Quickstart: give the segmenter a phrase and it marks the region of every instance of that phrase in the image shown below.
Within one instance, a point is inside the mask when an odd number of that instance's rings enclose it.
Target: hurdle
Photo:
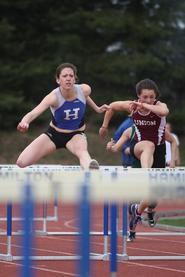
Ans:
[[[54,200],[53,211],[53,215],[47,215],[47,203],[43,203],[43,215],[42,217],[38,217],[38,216],[33,218],[33,221],[42,222],[42,228],[41,230],[37,230],[37,233],[41,235],[47,234],[47,222],[52,221],[57,222],[58,220],[58,206],[57,199],[55,196]],[[31,166],[29,167],[29,171],[35,172],[42,169],[43,170],[48,171],[49,169],[52,170],[58,170],[58,166],[56,165],[37,165],[35,166]],[[19,167],[14,164],[1,164],[0,167],[0,172],[9,171],[17,171],[15,170]],[[18,222],[24,220],[20,217],[12,217],[12,221]],[[5,217],[0,217],[0,222],[4,222],[8,219]],[[21,232],[13,232],[14,235],[21,235]],[[6,235],[6,232],[0,232],[0,235]]]
[[[5,164],[0,166],[0,174],[4,175],[8,174],[16,178],[17,173],[25,172],[28,174],[44,174],[48,175],[48,173],[68,171],[79,171],[81,167],[75,166],[47,165],[36,165],[30,166],[25,169],[20,169],[15,165],[11,165]],[[90,236],[103,236],[103,253],[99,254],[93,253],[92,259],[108,260],[108,236],[110,235],[110,231],[108,231],[108,214],[106,214],[106,207],[104,210],[105,216],[104,214],[104,219],[103,225],[104,223],[103,231],[99,232],[95,231],[90,231]],[[81,236],[80,232],[64,232],[60,231],[60,232],[47,231],[46,223],[48,217],[44,216],[45,221],[43,221],[43,230],[35,231],[36,235],[57,236]],[[72,255],[74,256],[49,256],[37,257],[39,258],[34,257],[33,259],[54,260],[52,259],[61,260],[68,260],[79,259],[79,257]],[[8,248],[7,254],[0,254],[0,258],[7,260],[21,260],[21,257],[11,256],[11,239],[9,238],[7,242]],[[121,166],[116,167],[111,167],[103,166],[102,169],[107,172],[111,170],[111,172],[122,168]],[[17,232],[12,232],[11,230],[11,235],[20,235],[24,234],[21,231]],[[7,235],[7,232],[3,232],[3,235]],[[7,220],[9,223],[12,219]]]
[[[55,223],[58,219],[58,204],[57,199],[58,198],[54,197],[54,207],[53,215],[48,216],[47,213],[47,202],[43,203],[43,216],[41,217],[35,217],[34,216],[33,221],[40,221],[44,224],[42,224],[42,229],[40,230],[36,230],[37,234],[40,235],[50,235],[54,236],[67,235],[77,235],[80,233],[76,232],[57,232],[47,231],[47,223],[50,221],[54,221]],[[27,166],[26,171],[31,172],[37,172],[35,173],[41,172],[45,173],[50,172],[66,171],[77,170],[77,171],[81,169],[80,166],[68,165],[67,166],[56,164],[49,165],[47,164],[39,164],[35,165]],[[0,172],[16,172],[17,170],[21,170],[17,165],[13,164],[1,164],[0,167]],[[122,166],[101,166],[101,168],[105,171],[110,171],[118,170],[122,169]],[[22,221],[22,218],[18,217],[12,217],[12,221]],[[103,232],[93,232],[92,235],[103,235]],[[5,217],[0,217],[0,221],[4,222],[8,219]],[[11,234],[16,235],[21,235],[21,234],[20,230],[19,232],[14,232]],[[6,232],[0,232],[0,235],[6,235]]]
[[[92,172],[90,180],[90,202],[106,201],[106,202],[111,203],[115,201],[117,203],[121,203],[125,200],[139,200],[144,197],[149,198],[149,197],[164,198],[164,196],[168,199],[185,199],[185,171],[181,169],[165,169],[159,170],[147,169],[132,169],[124,170],[116,169],[116,173],[113,180],[111,172],[108,169],[107,171],[101,170],[97,172]],[[38,199],[46,200],[51,198],[56,192],[64,201],[74,202],[77,194],[79,197],[79,183],[83,181],[84,171],[76,170],[76,167],[75,170],[65,170],[57,172],[53,172],[49,175],[40,173],[35,175],[35,172],[19,171],[19,178],[11,174],[0,172],[0,177],[1,185],[5,188],[13,178],[15,182],[15,186],[20,186],[20,179],[23,183],[24,178],[29,177],[34,184],[37,181],[44,185],[45,193],[43,196],[40,189],[44,187],[39,184],[39,190],[36,195]],[[184,260],[185,256],[128,256],[124,248],[123,253],[115,255],[120,259],[125,259],[129,260],[138,259],[161,259],[159,260],[168,259],[180,259]],[[20,198],[20,195],[10,193],[8,200]],[[96,259],[103,258],[102,254],[101,257],[89,257]],[[72,259],[80,259],[79,256],[69,258]],[[14,257],[16,260],[23,258],[21,257]],[[126,193],[132,189],[132,194]],[[140,186],[140,192],[136,189]],[[104,189],[105,195],[101,194]],[[57,260],[63,257],[56,257]],[[37,259],[36,256],[30,258]],[[124,181],[124,191],[123,188],[123,179]],[[0,198],[4,199],[2,194]],[[61,182],[61,180],[65,180],[65,182]],[[137,180],[138,184],[134,181]],[[69,188],[69,183],[70,185],[70,191]]]
[[[56,164],[48,165],[41,164],[29,166],[25,169],[20,169],[17,165],[13,164],[1,164],[0,167],[0,172],[5,173],[9,172],[10,173],[15,173],[18,171],[20,172],[26,170],[26,172],[35,173],[41,173],[46,174],[54,172],[67,171],[77,171],[81,170],[80,166],[76,166],[72,165],[65,166]],[[79,235],[79,232],[66,232],[58,231],[56,232],[52,231],[48,231],[47,224],[48,221],[57,221],[58,219],[58,204],[56,199],[55,197],[54,204],[54,216],[49,218],[46,214],[46,205],[43,209],[43,212],[44,216],[42,217],[36,218],[34,217],[33,221],[41,221],[43,222],[43,226],[42,230],[36,230],[36,233],[39,235],[59,236],[63,235],[68,236],[74,235]],[[105,171],[106,172],[113,172],[118,170],[122,170],[122,166],[101,166],[101,170]],[[90,234],[96,236],[100,236],[104,235],[104,232],[99,232],[93,231],[95,232],[90,232]],[[13,221],[20,221],[23,219],[19,218],[12,218]],[[16,232],[11,233],[14,235],[21,235],[21,232],[16,233]],[[6,217],[2,218],[0,218],[0,221],[6,221]],[[0,232],[0,235],[6,235],[6,232]],[[105,246],[104,248],[106,249],[107,242],[105,237]],[[105,249],[104,254],[105,254],[107,252]]]
[[[69,235],[79,235],[79,232],[64,232],[60,231],[56,232],[51,231],[47,231],[47,221],[58,221],[58,205],[56,197],[54,197],[54,216],[47,216],[47,203],[43,204],[43,217],[34,218],[33,221],[42,221],[43,223],[42,230],[38,230],[36,231],[38,235],[50,235],[54,236]],[[49,165],[39,164],[37,165],[33,165],[26,168],[26,172],[35,173],[41,173],[46,174],[54,172],[77,171],[81,170],[80,166],[70,165],[66,165],[68,166],[55,164]],[[153,174],[157,172],[164,175],[167,173],[171,175],[171,177],[175,178],[180,181],[179,176],[182,176],[181,179],[185,176],[185,167],[176,167],[178,168],[152,169],[147,169]],[[126,172],[131,173],[133,168],[124,168],[121,166],[100,166],[100,170],[106,173],[107,172],[113,173],[118,172]],[[18,169],[19,170],[25,170],[20,168],[14,164],[0,164],[0,172],[12,172],[16,173]],[[138,232],[138,236],[150,236],[154,235],[156,236],[161,235],[161,233],[153,232],[148,233],[146,232]],[[167,235],[176,236],[174,235],[180,236],[184,236],[184,232],[165,232],[164,236]],[[103,232],[91,232],[91,235],[103,236]],[[21,218],[12,218],[13,221],[21,221]],[[17,233],[13,232],[13,235],[21,235],[21,231]],[[6,221],[6,217],[0,219],[0,221]],[[6,235],[6,232],[0,232],[0,235]],[[144,169],[139,168],[139,171]],[[165,179],[165,176],[161,177]],[[120,234],[123,232],[120,230]]]
[[[94,253],[91,257],[91,259],[95,259],[104,260],[108,259],[108,235],[110,235],[110,232],[108,231],[108,214],[103,217],[107,219],[103,224],[104,224],[104,231],[100,232],[90,232],[90,235],[95,236],[104,236],[104,249],[102,254],[98,254]],[[56,167],[53,165],[50,167],[43,165],[38,165],[36,166],[31,166],[26,169],[26,173],[44,173],[49,171],[54,172],[63,170],[67,171],[72,170],[70,169],[79,171],[80,167],[78,166],[60,166]],[[74,256],[46,256],[32,257],[32,259],[37,260],[73,260],[80,259],[78,258],[80,257],[72,255]],[[8,247],[7,254],[0,254],[0,259],[12,261],[15,260],[20,260],[23,258],[19,256],[12,256],[11,253],[11,237],[9,234],[7,242]],[[77,236],[75,235],[80,236],[80,232],[46,232],[46,227],[43,233],[39,231],[39,233],[36,229],[36,235],[46,235],[51,236],[55,235],[62,236],[72,236],[70,235]],[[11,175],[12,173],[15,178],[14,173],[20,172],[21,173],[23,171],[14,165],[1,165],[0,169],[1,167],[0,173],[5,173],[6,176],[7,172]],[[19,233],[10,231],[8,232],[12,235],[23,235],[23,233],[19,231]],[[7,226],[12,226],[12,218],[11,218],[7,220]],[[12,214],[12,205],[11,207],[11,216]],[[108,170],[106,166],[104,170]],[[6,232],[3,233],[8,235]]]

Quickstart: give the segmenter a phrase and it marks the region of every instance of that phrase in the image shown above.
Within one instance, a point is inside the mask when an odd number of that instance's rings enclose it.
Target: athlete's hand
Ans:
[[[113,139],[111,137],[111,139],[107,144],[106,149],[109,151],[111,151],[113,146],[115,143]]]
[[[131,114],[139,110],[143,109],[143,103],[138,101],[132,101],[132,102],[129,107],[129,109],[131,113]]]
[[[110,109],[110,106],[106,104],[105,104],[101,106],[100,105],[98,112],[98,113],[102,113],[105,112]]]
[[[119,151],[119,148],[113,139],[111,137],[111,141],[108,142],[107,145],[106,149],[109,151],[114,152],[115,153]]]
[[[101,138],[105,138],[107,136],[108,132],[108,128],[107,128],[103,126],[99,129],[99,134]]]
[[[22,133],[28,132],[27,131],[29,127],[29,124],[23,121],[22,121],[18,123],[20,124],[17,125],[17,130],[21,132]]]

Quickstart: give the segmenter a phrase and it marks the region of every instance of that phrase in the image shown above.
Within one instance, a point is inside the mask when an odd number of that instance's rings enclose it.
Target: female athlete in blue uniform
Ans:
[[[25,149],[18,158],[17,165],[22,168],[33,164],[40,160],[43,157],[53,152],[59,148],[66,148],[79,159],[80,164],[83,169],[94,168],[94,169],[99,167],[98,162],[90,157],[87,147],[87,140],[84,133],[85,127],[84,117],[86,108],[86,103],[92,107],[97,113],[105,112],[109,107],[105,105],[98,107],[90,97],[91,89],[89,85],[85,84],[76,84],[77,76],[77,69],[73,64],[65,63],[58,66],[56,70],[56,81],[59,86],[45,96],[41,103],[23,117],[17,126],[17,130],[23,133],[27,131],[29,128],[30,123],[46,110],[50,108],[52,115],[52,119],[46,132],[42,134],[38,137],[29,145]]]

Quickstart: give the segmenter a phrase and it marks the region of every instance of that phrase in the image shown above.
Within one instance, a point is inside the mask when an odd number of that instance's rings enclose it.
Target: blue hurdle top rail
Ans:
[[[90,190],[90,202],[97,202],[114,201],[122,203],[124,201],[136,201],[143,198],[152,199],[171,199],[169,200],[185,199],[185,168],[148,169],[131,169],[133,168],[124,169],[121,167],[108,167],[102,166],[99,170],[90,172],[89,182]],[[23,185],[25,182],[29,181],[33,188],[34,201],[43,201],[53,199],[56,194],[58,195],[58,199],[62,199],[63,202],[74,202],[80,198],[80,187],[83,181],[85,171],[76,166],[72,169],[71,166],[58,166],[57,170],[55,166],[46,166],[42,165],[31,166],[24,169],[21,169],[14,165],[0,165],[0,186],[1,188],[0,201],[6,201],[19,202],[22,197]],[[115,172],[114,177],[112,174],[113,170]]]

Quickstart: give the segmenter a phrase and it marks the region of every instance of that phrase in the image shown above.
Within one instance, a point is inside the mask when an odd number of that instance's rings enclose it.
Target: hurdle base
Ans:
[[[13,256],[9,254],[0,254],[0,260],[3,261],[13,261]]]
[[[126,254],[117,254],[118,260],[122,261],[125,260],[123,261],[128,261],[129,260],[129,256]]]
[[[110,254],[108,252],[107,254],[103,254],[102,258],[104,258],[101,260],[105,261],[109,261],[110,259]]]

